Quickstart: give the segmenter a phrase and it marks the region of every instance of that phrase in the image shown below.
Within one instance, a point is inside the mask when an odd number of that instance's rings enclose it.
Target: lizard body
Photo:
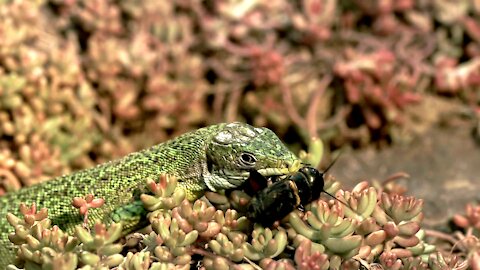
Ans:
[[[249,177],[249,172],[253,169],[265,176],[284,175],[297,171],[301,164],[296,156],[288,150],[273,132],[265,128],[258,128],[242,123],[231,123],[214,125],[196,130],[139,152],[132,153],[121,159],[105,163],[92,168],[59,177],[52,180],[28,187],[12,193],[8,193],[0,198],[0,268],[4,269],[13,260],[15,252],[7,236],[13,229],[8,223],[5,217],[8,212],[18,215],[20,202],[29,205],[35,201],[38,208],[47,208],[53,224],[68,232],[72,232],[75,226],[82,223],[83,218],[71,204],[73,198],[93,194],[98,198],[106,199],[103,207],[89,210],[89,226],[97,220],[108,223],[121,221],[124,225],[125,234],[142,226],[142,218],[146,213],[137,197],[145,190],[145,179],[157,180],[161,174],[175,176],[179,182],[177,188],[184,189],[189,200],[195,200],[207,190],[231,189],[239,186]]]

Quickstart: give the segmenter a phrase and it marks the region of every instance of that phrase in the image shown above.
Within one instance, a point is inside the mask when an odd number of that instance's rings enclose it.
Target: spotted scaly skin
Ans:
[[[89,210],[89,226],[97,220],[107,223],[121,221],[124,225],[124,233],[128,233],[144,225],[146,211],[139,200],[139,195],[144,192],[146,179],[158,179],[161,174],[175,176],[179,181],[178,188],[185,189],[188,200],[195,200],[207,190],[214,191],[238,187],[248,178],[250,170],[254,169],[264,176],[283,175],[295,172],[300,168],[300,161],[279,139],[272,131],[266,128],[258,128],[242,123],[232,123],[214,125],[196,130],[145,150],[130,154],[120,160],[114,161],[22,189],[18,192],[10,193],[0,198],[0,268],[3,269],[13,261],[14,249],[7,236],[13,229],[4,218],[8,212],[19,215],[19,205],[23,202],[29,205],[35,201],[38,208],[48,208],[51,221],[65,231],[72,232],[75,226],[83,222],[83,218],[71,204],[73,197],[84,197],[88,194],[93,194],[98,198],[105,198],[105,205],[100,208]]]

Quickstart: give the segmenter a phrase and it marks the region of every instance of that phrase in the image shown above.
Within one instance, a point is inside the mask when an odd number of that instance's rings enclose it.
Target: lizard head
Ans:
[[[299,169],[301,164],[299,159],[282,143],[275,133],[266,128],[259,128],[243,123],[234,123],[226,124],[216,132],[212,136],[207,145],[207,159],[208,175],[204,176],[204,180],[210,190],[235,188],[241,186],[248,178],[252,169],[266,177],[278,175],[286,175],[295,172]]]

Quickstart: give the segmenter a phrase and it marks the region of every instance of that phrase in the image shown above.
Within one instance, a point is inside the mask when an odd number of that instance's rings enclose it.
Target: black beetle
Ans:
[[[277,220],[282,219],[299,206],[307,204],[319,198],[322,191],[338,201],[338,199],[324,190],[324,173],[320,172],[316,169],[311,167],[302,167],[299,171],[285,179],[279,180],[264,188],[258,191],[249,202],[247,213],[248,218],[265,226],[271,226]],[[259,177],[257,173],[255,177]]]

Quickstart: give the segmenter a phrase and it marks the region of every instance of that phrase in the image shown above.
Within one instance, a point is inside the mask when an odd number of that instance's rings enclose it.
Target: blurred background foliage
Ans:
[[[320,137],[331,151],[347,144],[357,149],[372,144],[380,147],[407,141],[450,116],[449,104],[462,104],[461,108],[452,112],[475,119],[480,112],[480,0],[368,0],[308,0],[298,1],[276,0],[178,0],[174,1],[96,0],[84,1],[70,0],[4,1],[0,5],[0,193],[112,159],[194,129],[217,122],[242,121],[272,129],[295,149],[305,148],[311,137]]]

